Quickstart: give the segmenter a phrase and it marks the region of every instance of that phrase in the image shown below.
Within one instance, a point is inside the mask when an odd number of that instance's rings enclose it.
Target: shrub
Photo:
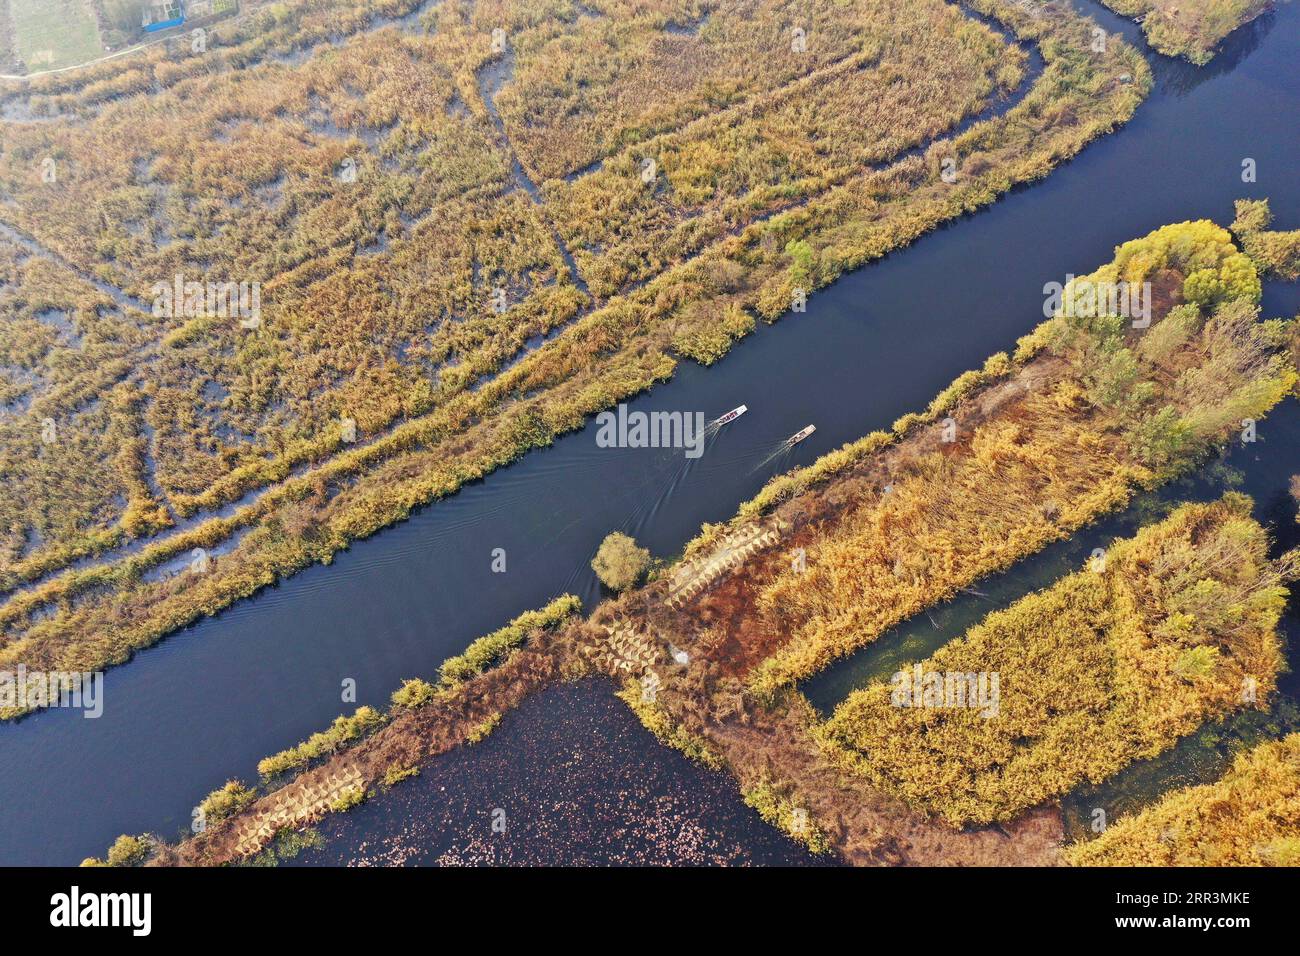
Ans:
[[[830,852],[830,846],[823,832],[813,823],[805,809],[798,807],[789,799],[780,795],[769,780],[765,779],[742,792],[742,797],[745,803],[756,811],[764,821],[782,830],[795,839],[803,843],[812,851],[819,854]]]
[[[391,787],[401,781],[418,775],[420,771],[418,767],[412,766],[405,766],[398,764],[394,764],[386,769],[384,777],[384,782],[386,786]]]
[[[204,821],[209,824],[221,821],[239,812],[256,800],[257,794],[255,790],[246,787],[239,780],[230,780],[222,787],[210,793],[199,805]]]
[[[365,801],[367,794],[364,787],[358,785],[347,789],[335,800],[331,803],[330,808],[333,812],[339,813],[346,812]]]
[[[303,743],[261,760],[258,765],[258,772],[266,779],[287,771],[301,769],[313,760],[330,754],[370,733],[385,722],[385,716],[371,707],[362,705],[351,717],[343,716],[336,718],[330,728],[325,731],[314,734]]]
[[[87,858],[80,864],[84,867],[134,867],[143,864],[148,858],[152,850],[152,842],[146,836],[134,836],[123,834],[118,837],[109,849],[106,861],[95,858]]]
[[[472,728],[467,735],[467,741],[470,745],[480,742],[492,733],[493,730],[499,725],[502,715],[498,712],[490,715]]]
[[[673,337],[673,347],[675,351],[706,366],[714,363],[728,351],[733,341],[738,340],[753,330],[755,323],[754,317],[735,303],[729,303],[722,310],[720,316],[714,308],[692,310],[690,323]]]
[[[109,866],[120,867],[129,867],[141,865],[148,857],[151,851],[152,845],[146,837],[140,836],[120,835],[108,852],[107,861]]]
[[[1235,204],[1235,218],[1230,229],[1240,237],[1266,229],[1272,221],[1272,215],[1269,202],[1265,200],[1237,200]]]
[[[635,585],[642,577],[650,562],[649,550],[638,546],[633,538],[620,532],[613,532],[605,538],[591,564],[598,577],[605,586],[614,591],[621,592]]]
[[[1267,200],[1239,200],[1236,204],[1236,218],[1231,228],[1240,238],[1245,251],[1261,270],[1268,275],[1286,281],[1295,281],[1300,278],[1300,230],[1284,231],[1265,231],[1272,220],[1272,214]]]
[[[512,649],[522,643],[529,633],[536,629],[556,626],[581,610],[581,600],[574,595],[562,595],[542,609],[523,613],[499,630],[476,640],[460,655],[448,659],[440,666],[440,682],[446,687],[451,687],[480,673],[497,662]]]
[[[436,694],[435,687],[422,679],[409,679],[404,681],[402,686],[390,696],[391,702],[396,706],[402,707],[413,710],[423,706],[433,700]]]

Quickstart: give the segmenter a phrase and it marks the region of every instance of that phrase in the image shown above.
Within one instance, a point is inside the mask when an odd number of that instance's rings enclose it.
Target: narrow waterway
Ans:
[[[1300,150],[1300,10],[1292,3],[1234,35],[1220,58],[1204,71],[1160,59],[1156,89],[1127,127],[1097,143],[1046,179],[812,296],[807,312],[757,330],[712,370],[685,364],[673,381],[629,403],[634,409],[700,411],[711,417],[744,402],[750,413],[720,432],[697,461],[669,451],[597,448],[593,428],[574,434],[364,542],[338,557],[172,637],[105,676],[105,713],[96,721],[69,711],[49,711],[0,728],[0,863],[72,863],[103,850],[119,832],[181,833],[197,800],[232,776],[252,780],[257,760],[321,728],[342,710],[341,682],[356,680],[358,703],[382,704],[403,678],[434,673],[440,661],[516,614],[570,590],[593,606],[600,592],[587,563],[606,532],[625,529],[660,556],[672,556],[704,521],[723,520],[770,477],[926,405],[938,390],[1042,321],[1043,284],[1108,261],[1116,244],[1171,221],[1203,217],[1229,222],[1236,197],[1270,197],[1281,228],[1300,227],[1300,180],[1293,167]],[[1300,302],[1295,287],[1268,287],[1265,310],[1294,315]],[[818,431],[794,450],[758,467],[780,441],[811,421]],[[1136,29],[1086,0],[1077,3],[1132,38]],[[1256,160],[1258,182],[1241,182],[1242,159]],[[506,549],[506,573],[492,573],[492,551]]]

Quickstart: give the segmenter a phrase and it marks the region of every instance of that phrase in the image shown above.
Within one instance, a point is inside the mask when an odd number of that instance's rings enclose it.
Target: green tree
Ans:
[[[1092,386],[1089,392],[1089,397],[1098,404],[1109,407],[1120,405],[1129,399],[1138,380],[1140,370],[1136,359],[1128,348],[1121,348],[1116,351],[1100,355],[1096,360],[1096,366],[1092,376]]]
[[[1167,406],[1155,413],[1145,417],[1130,431],[1129,439],[1134,451],[1143,462],[1152,467],[1159,468],[1164,467],[1184,453],[1191,443],[1189,429],[1175,408]]]
[[[1183,292],[1184,299],[1188,302],[1204,307],[1210,306],[1222,298],[1224,290],[1223,284],[1219,276],[1213,269],[1200,269],[1188,275],[1184,283]]]
[[[591,564],[599,579],[611,590],[623,591],[637,583],[649,565],[650,553],[647,549],[639,547],[633,538],[619,532],[613,532],[605,538]]]

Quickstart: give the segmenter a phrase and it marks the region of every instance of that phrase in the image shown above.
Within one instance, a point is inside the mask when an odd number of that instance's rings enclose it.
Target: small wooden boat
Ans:
[[[745,413],[747,410],[747,405],[741,405],[725,414],[714,421],[713,425],[720,426],[725,425],[733,421]]]
[[[792,447],[805,439],[816,431],[816,425],[808,425],[787,440],[787,445]]]

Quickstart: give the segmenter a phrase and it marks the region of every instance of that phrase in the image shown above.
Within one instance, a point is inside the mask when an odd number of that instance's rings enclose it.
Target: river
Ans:
[[[567,437],[337,556],[162,642],[105,675],[105,713],[98,721],[55,709],[0,728],[0,864],[74,863],[105,848],[119,832],[154,832],[171,839],[184,831],[197,800],[232,776],[253,780],[257,759],[309,735],[355,704],[341,702],[341,683],[356,680],[358,703],[382,704],[403,678],[433,674],[441,661],[518,613],[570,590],[592,607],[600,595],[588,562],[606,532],[624,529],[659,556],[674,556],[704,521],[724,520],[769,478],[926,405],[938,390],[1042,321],[1043,284],[1109,261],[1114,246],[1168,222],[1203,217],[1230,222],[1236,197],[1270,197],[1280,228],[1300,227],[1300,123],[1300,9],[1291,3],[1231,36],[1219,58],[1203,70],[1154,56],[1157,87],[1126,128],[1097,142],[1049,177],[812,295],[806,312],[754,332],[711,370],[684,363],[674,379],[629,403],[633,409],[700,411],[711,417],[745,402],[750,412],[712,438],[703,458],[687,462],[678,451],[597,448],[593,427]],[[604,745],[614,760],[656,765],[655,780],[674,765],[644,737],[645,755],[580,735],[566,741],[573,749]],[[735,816],[737,801],[698,782],[700,804],[757,835],[763,823]],[[1268,314],[1295,314],[1300,303],[1296,287],[1269,286],[1263,303]],[[812,422],[818,432],[792,451],[760,465],[781,440]],[[1075,4],[1138,43],[1136,28],[1087,0]],[[1258,183],[1241,183],[1242,159],[1256,160]],[[491,571],[495,548],[506,549],[506,572]]]

